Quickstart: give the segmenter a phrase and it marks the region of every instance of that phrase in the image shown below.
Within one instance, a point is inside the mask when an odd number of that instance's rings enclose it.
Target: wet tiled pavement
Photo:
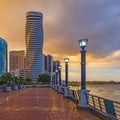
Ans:
[[[0,120],[102,120],[96,116],[89,111],[77,109],[76,106],[76,104],[72,102],[72,101],[68,99],[63,97],[63,95],[59,94],[50,88],[28,88],[17,91],[13,91],[10,93],[2,93],[4,92],[0,91]]]

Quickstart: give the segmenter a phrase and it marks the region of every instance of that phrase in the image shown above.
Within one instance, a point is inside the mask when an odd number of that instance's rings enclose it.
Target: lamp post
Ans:
[[[52,86],[55,90],[55,71],[52,75]]]
[[[81,39],[77,42],[79,42],[79,45],[81,49],[81,90],[79,90],[79,97],[80,95],[79,105],[77,106],[84,108],[82,107],[86,108],[84,107],[90,107],[88,105],[88,101],[86,95],[87,94],[89,93],[89,90],[86,90],[86,50],[85,49],[87,45],[88,41],[88,39]]]
[[[60,64],[59,69],[59,83],[58,92],[61,93],[61,86],[62,84],[61,81],[62,83],[61,78],[61,72],[62,66]]]
[[[86,50],[85,49],[87,45],[88,39],[81,39],[80,41],[79,39],[79,44],[82,50],[81,51],[81,89],[86,89]]]
[[[69,92],[68,83],[68,66],[69,58],[64,58],[65,66],[65,83],[64,96],[67,97],[69,96]]]
[[[62,66],[60,64],[59,69],[59,86],[61,86],[61,72]]]
[[[55,90],[57,90],[58,82],[58,70],[56,68],[55,73],[55,81],[56,79],[55,83],[56,81]]]
[[[65,86],[68,87],[68,66],[69,58],[64,58],[65,64]]]

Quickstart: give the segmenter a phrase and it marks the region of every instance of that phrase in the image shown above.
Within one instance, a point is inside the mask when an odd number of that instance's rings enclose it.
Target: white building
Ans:
[[[29,11],[28,13],[27,11],[26,18],[26,27],[25,32],[26,48],[26,69],[28,69],[28,75],[26,75],[32,79],[32,80],[36,80],[36,78],[39,74],[44,73],[44,65],[43,48],[43,22],[42,24],[43,20],[43,14],[40,12],[33,11]]]

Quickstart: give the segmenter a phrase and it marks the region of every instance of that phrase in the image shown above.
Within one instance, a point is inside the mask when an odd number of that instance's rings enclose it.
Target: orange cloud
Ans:
[[[74,1],[56,0],[52,0],[49,3],[48,0],[24,0],[24,2],[19,0],[0,0],[0,15],[2,16],[0,20],[0,37],[4,38],[8,42],[8,46],[9,50],[25,50],[25,32],[26,12],[30,10],[34,10],[43,12],[44,34],[44,54],[50,54],[54,56],[54,60],[60,60],[63,67],[63,74],[64,72],[64,57],[70,57],[69,66],[69,79],[72,80],[74,79],[79,80],[80,78],[80,49],[78,44],[78,40],[85,37],[89,39],[87,50],[87,75],[90,80],[105,79],[109,80],[111,78],[118,80],[119,78],[119,74],[120,68],[118,67],[120,59],[119,42],[119,14],[119,8],[115,5],[119,4],[117,2],[106,4],[105,5],[103,1],[99,4],[96,0],[93,5],[91,1]],[[64,73],[63,78],[64,80]]]

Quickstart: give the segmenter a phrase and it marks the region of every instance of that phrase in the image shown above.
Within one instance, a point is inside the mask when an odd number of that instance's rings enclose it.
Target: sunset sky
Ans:
[[[64,58],[68,56],[70,60],[69,63],[69,80],[80,80],[80,49],[78,44],[78,40],[84,38],[88,38],[87,53],[87,80],[103,80],[107,81],[111,80],[120,81],[120,0],[0,0],[0,37],[4,39],[8,42],[8,50],[25,50],[25,32],[26,12],[31,11],[39,11],[43,13],[44,37],[44,54],[51,54],[54,58],[54,60],[60,60],[62,65],[62,77],[64,80]]]

